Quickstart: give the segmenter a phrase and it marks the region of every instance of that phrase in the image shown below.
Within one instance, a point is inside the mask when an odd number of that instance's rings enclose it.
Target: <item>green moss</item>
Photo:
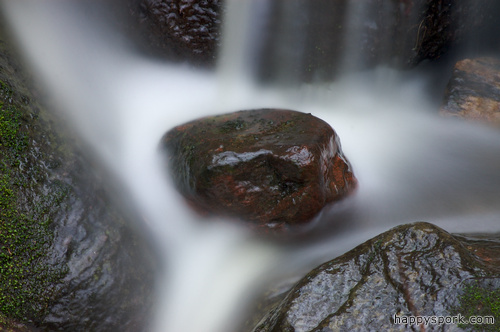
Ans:
[[[32,151],[29,142],[29,134],[25,129],[22,119],[22,111],[18,102],[12,101],[13,93],[6,83],[0,81],[0,89],[3,102],[0,102],[0,313],[6,317],[23,321],[30,321],[39,319],[45,315],[55,289],[56,281],[63,277],[66,272],[65,268],[48,264],[48,254],[53,237],[50,227],[51,221],[47,206],[60,203],[67,192],[63,185],[57,190],[50,189],[37,200],[25,196],[27,191],[35,193],[40,184],[33,180],[35,174],[40,172],[38,168],[42,166],[28,162]]]
[[[490,317],[494,317],[494,324],[462,324],[458,326],[469,331],[500,331],[500,289],[478,281],[472,283],[465,286],[463,293],[459,298],[460,303],[459,307],[453,310],[454,314],[460,314],[468,320],[473,316]]]
[[[238,119],[227,121],[221,124],[218,128],[220,133],[233,133],[233,132],[246,129],[247,125],[247,124],[244,120],[239,117]]]
[[[28,332],[33,331],[33,329],[25,325],[8,318],[0,313],[0,331],[5,332],[24,332],[24,331]]]

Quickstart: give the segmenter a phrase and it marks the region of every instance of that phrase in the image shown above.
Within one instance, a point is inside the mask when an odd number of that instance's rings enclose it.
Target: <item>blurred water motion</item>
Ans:
[[[341,70],[342,76],[334,81],[317,71],[322,83],[305,83],[292,74],[293,59],[301,58],[297,53],[263,64],[258,61],[258,50],[266,50],[259,38],[267,25],[258,20],[269,16],[272,1],[228,1],[217,70],[194,69],[186,65],[168,63],[143,57],[131,47],[121,34],[116,34],[96,18],[107,19],[75,1],[3,1],[4,12],[30,65],[48,92],[52,103],[79,136],[91,155],[119,180],[126,192],[116,194],[145,219],[137,221],[153,235],[166,262],[166,272],[158,277],[160,297],[154,331],[177,331],[210,332],[233,331],[245,314],[246,307],[270,280],[301,273],[323,261],[334,258],[365,240],[397,224],[421,220],[432,222],[452,232],[500,232],[500,133],[490,128],[437,118],[437,107],[425,92],[431,81],[424,75],[408,75],[392,69],[378,68],[368,71]],[[157,148],[160,137],[173,126],[205,115],[262,107],[288,108],[310,113],[330,123],[340,136],[343,149],[353,166],[360,185],[358,193],[346,202],[324,212],[311,232],[289,240],[260,239],[241,228],[223,221],[202,220],[191,212],[173,189],[158,163]],[[258,73],[271,65],[277,83],[270,84]],[[343,55],[347,68],[360,67],[346,60],[357,49],[352,44]],[[277,33],[271,39],[285,45],[287,40]],[[299,45],[308,41],[307,35],[296,35]],[[293,21],[297,11],[291,10],[284,23]],[[368,12],[357,6],[350,11],[358,14]],[[355,34],[357,30],[352,21],[347,33]],[[329,38],[319,35],[316,39],[322,43]],[[276,52],[282,55],[286,47]]]

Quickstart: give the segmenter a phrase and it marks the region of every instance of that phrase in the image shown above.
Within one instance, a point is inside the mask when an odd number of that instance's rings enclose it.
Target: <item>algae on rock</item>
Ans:
[[[1,80],[0,118],[0,255],[0,312],[12,318],[27,321],[38,320],[45,314],[57,288],[55,282],[66,275],[67,268],[61,265],[48,265],[45,257],[49,255],[51,243],[53,239],[51,221],[57,205],[68,192],[68,188],[62,183],[45,184],[41,169],[42,165],[35,162],[37,152],[42,154],[30,133],[31,127],[24,118],[29,102],[27,97],[16,94],[11,86]]]
[[[450,317],[460,314],[466,319],[472,316],[486,315],[496,318],[495,324],[475,325],[478,330],[498,331],[500,325],[497,294],[500,290],[500,269],[496,261],[500,255],[500,238],[479,239],[451,234],[429,223],[421,222],[398,226],[362,244],[345,254],[321,265],[309,273],[294,285],[283,300],[270,309],[253,331],[257,332],[296,331],[401,331],[418,330],[418,326],[403,324],[407,317]],[[458,320],[452,324],[431,324],[425,327],[431,331],[455,331],[461,327],[470,328]]]
[[[117,208],[87,156],[75,149],[72,138],[62,129],[54,115],[46,111],[37,100],[37,92],[5,37],[0,25],[0,327],[20,331],[28,325],[44,330],[99,331],[141,331],[146,329],[149,309],[153,301],[153,285],[155,258],[151,248],[131,224],[133,214],[127,215]]]

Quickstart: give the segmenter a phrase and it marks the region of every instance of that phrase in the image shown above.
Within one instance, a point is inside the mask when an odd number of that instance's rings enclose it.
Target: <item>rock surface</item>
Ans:
[[[398,226],[364,243],[347,253],[314,269],[292,287],[284,299],[268,312],[255,328],[253,332],[278,331],[419,331],[424,327],[394,324],[394,314],[400,317],[419,316],[454,316],[461,314],[466,318],[470,315],[496,315],[496,325],[485,325],[480,328],[490,331],[497,331],[500,326],[500,299],[486,300],[490,294],[500,294],[500,267],[497,262],[500,255],[500,236],[474,238],[451,234],[429,223],[420,222],[413,224]],[[427,325],[425,331],[456,331],[459,324],[442,325]],[[471,291],[475,300],[471,301]]]
[[[490,124],[500,127],[500,60],[493,58],[478,58],[476,59],[465,59],[457,62],[454,68],[452,76],[448,84],[446,93],[444,103],[440,111],[442,115],[458,117]]]
[[[495,0],[472,1],[452,0],[366,0],[361,2],[353,0],[296,0],[292,7],[288,1],[277,0],[269,3],[256,3],[252,24],[255,39],[249,49],[260,79],[284,82],[288,80],[299,81],[330,80],[345,70],[371,68],[381,65],[403,68],[413,67],[424,60],[435,60],[454,52],[471,51],[489,54],[500,51],[500,41],[492,31],[498,31],[498,21],[494,14],[500,10],[500,4]],[[192,65],[213,66],[216,62],[217,49],[223,37],[220,30],[226,10],[224,0],[126,0],[126,6],[121,0],[107,0],[115,3],[105,17],[113,17],[120,11],[126,19],[125,27],[121,26],[145,52],[174,62],[186,62]]]
[[[264,28],[260,34],[261,51],[258,55],[260,78],[265,81],[277,81],[281,83],[330,80],[346,69],[364,69],[382,65],[400,68],[410,68],[427,59],[435,60],[450,52],[471,49],[489,52],[500,50],[500,43],[493,31],[498,31],[498,21],[494,15],[499,9],[498,0],[475,1],[447,0],[438,1],[430,0],[397,0],[393,1],[371,0],[360,1],[346,0],[321,0],[315,1],[297,0],[292,7],[287,0],[274,1],[267,14],[268,21],[261,23]]]
[[[199,1],[183,0],[166,1],[162,0],[128,0],[130,13],[140,31],[142,42],[146,42],[153,52],[174,61],[189,61],[196,65],[215,65],[215,57],[220,37],[220,29],[223,12],[223,0],[203,0]]]
[[[35,96],[36,92],[17,60],[0,27],[0,329],[17,331],[59,331],[145,331],[149,320],[148,312],[153,302],[154,257],[151,249],[132,225],[134,220],[127,219],[110,198],[94,165],[73,147],[71,136],[58,125],[57,119],[40,105]]]
[[[311,115],[289,110],[261,109],[262,110],[243,111],[200,119],[179,126],[166,133],[160,145],[168,157],[168,166],[179,190],[197,209],[211,213],[233,216],[247,220],[264,228],[279,229],[308,222],[328,203],[340,200],[353,191],[357,182],[352,172],[351,167],[341,151],[339,139],[331,127],[323,121]]]

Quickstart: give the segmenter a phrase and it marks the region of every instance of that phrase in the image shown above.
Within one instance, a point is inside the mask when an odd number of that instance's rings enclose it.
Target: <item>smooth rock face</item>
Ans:
[[[457,62],[454,68],[453,74],[448,84],[443,107],[441,109],[441,114],[448,116],[454,116],[476,121],[484,122],[492,124],[496,126],[500,126],[500,60],[492,58],[479,58],[475,59],[467,59]]]
[[[265,228],[281,228],[308,222],[328,203],[342,199],[356,187],[356,181],[349,163],[342,153],[338,136],[327,123],[311,115],[289,110],[262,109],[258,110],[243,111],[200,119],[174,128],[163,137],[161,147],[168,155],[168,165],[179,191],[199,210],[214,214],[233,216],[247,220]]]
[[[420,327],[394,324],[394,315],[402,316],[445,316],[476,314],[482,314],[486,301],[471,310],[462,303],[468,289],[473,285],[488,292],[500,290],[500,269],[498,263],[500,239],[476,239],[452,235],[431,224],[420,222],[413,224],[398,226],[364,243],[347,253],[314,269],[297,283],[280,303],[271,310],[267,314],[255,328],[253,332],[274,331],[420,331]],[[457,331],[457,323],[444,326],[428,325],[425,331]],[[492,330],[498,330],[499,325],[494,325]]]

